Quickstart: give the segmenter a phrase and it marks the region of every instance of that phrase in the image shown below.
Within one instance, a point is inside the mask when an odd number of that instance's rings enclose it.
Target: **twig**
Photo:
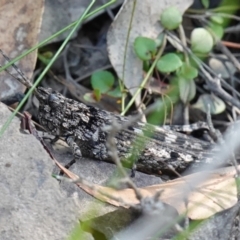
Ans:
[[[222,88],[221,83],[219,78],[213,78],[204,68],[204,67],[200,65],[199,67],[203,73],[204,73],[207,78],[206,81],[208,86],[211,91],[221,98],[228,102],[229,102],[235,106],[239,109],[240,109],[240,102],[236,99],[234,98],[229,94]]]
[[[103,129],[103,130],[108,132],[108,136],[107,140],[106,145],[109,151],[108,152],[109,155],[113,161],[117,166],[121,173],[124,177],[125,178],[127,183],[134,191],[138,200],[140,200],[143,198],[142,195],[130,178],[123,167],[118,155],[117,149],[115,141],[115,137],[122,129],[122,127],[118,125],[114,119],[111,126],[105,126]]]

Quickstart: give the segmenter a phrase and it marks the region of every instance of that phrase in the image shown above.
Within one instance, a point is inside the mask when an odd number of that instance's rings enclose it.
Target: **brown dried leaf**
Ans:
[[[160,24],[159,20],[161,14],[164,9],[170,6],[176,6],[182,14],[192,3],[192,0],[183,1],[176,0],[166,1],[144,0],[146,1],[138,0],[125,1],[109,30],[107,37],[109,57],[111,62],[119,77],[124,83],[129,91],[133,95],[140,84],[141,83],[143,74],[142,69],[142,61],[138,59],[133,50],[133,44],[136,37],[141,36],[147,37],[155,39],[161,33],[163,29]]]
[[[163,191],[159,199],[163,202],[175,207],[179,214],[187,214],[190,219],[205,219],[215,214],[216,213],[229,208],[237,203],[237,191],[235,179],[234,177],[236,173],[235,169],[232,166],[227,168],[220,169],[210,172],[202,172],[193,174],[162,184],[150,186],[138,189],[144,197],[149,197],[154,196],[158,191]],[[91,195],[102,201],[104,201],[116,206],[120,206],[125,207],[131,205],[138,204],[139,202],[133,190],[131,189],[117,190],[107,187],[92,185],[94,188],[88,186],[81,183],[77,185]],[[204,176],[204,180],[196,186],[196,179]]]
[[[187,214],[188,217],[194,220],[205,219],[219,212],[234,206],[238,202],[237,193],[237,189],[235,176],[237,170],[233,167],[227,167],[225,168],[217,169],[213,171],[207,171],[196,173],[161,184],[144,187],[138,189],[143,197],[152,197],[161,190],[161,194],[159,200],[172,206],[177,210],[179,214]],[[131,189],[116,190],[112,188],[102,186],[94,184],[84,183],[77,183],[77,185],[90,195],[104,202],[106,202],[118,207],[127,207],[138,204],[140,202],[136,197],[135,192]],[[73,180],[77,180],[78,176],[71,172],[56,161],[55,162],[63,172]],[[240,169],[240,164],[237,168]]]
[[[0,30],[1,34],[0,39],[0,46],[4,53],[12,59],[22,53],[26,50],[37,44],[38,40],[38,36],[41,23],[41,19],[43,11],[43,0],[36,1],[26,0],[21,1],[2,1],[0,11]],[[8,96],[17,92],[22,92],[25,88],[19,83],[5,72],[2,72],[0,78],[0,98]],[[27,56],[18,63],[17,65],[28,78],[31,78],[36,61],[37,51],[35,51]],[[7,62],[0,56],[0,64],[3,65]],[[10,71],[15,74],[15,71]]]

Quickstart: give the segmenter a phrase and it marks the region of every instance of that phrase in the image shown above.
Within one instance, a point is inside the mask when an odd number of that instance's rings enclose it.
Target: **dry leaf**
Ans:
[[[162,184],[145,187],[139,189],[143,197],[149,197],[154,196],[158,191],[163,191],[159,199],[163,202],[173,206],[177,210],[179,214],[187,214],[188,217],[192,219],[205,219],[215,214],[216,213],[231,207],[237,203],[237,191],[235,179],[234,177],[236,173],[234,167],[230,167],[208,172],[200,172]],[[134,191],[131,189],[117,190],[107,187],[93,185],[90,187],[81,183],[77,185],[91,195],[102,201],[107,202],[115,206],[120,206],[125,207],[131,205],[138,204],[139,202],[136,197]],[[196,185],[196,179],[200,178],[204,179],[200,184]],[[78,177],[70,174],[69,176],[77,178]]]
[[[37,44],[38,40],[38,36],[41,23],[41,18],[43,11],[43,0],[35,1],[28,0],[18,1],[1,1],[0,16],[0,30],[1,34],[0,39],[0,47],[6,55],[12,59]],[[23,92],[24,86],[23,86],[5,72],[2,72],[0,78],[0,98],[8,96],[17,92]],[[27,56],[18,63],[17,65],[28,78],[31,78],[35,65],[37,54],[37,50]],[[3,65],[7,62],[0,56],[0,64]],[[11,71],[16,75],[17,75],[15,71]]]
[[[161,33],[163,29],[160,24],[159,20],[161,14],[164,9],[170,6],[176,6],[182,14],[192,3],[192,0],[183,1],[176,0],[166,1],[144,0],[146,1],[138,0],[129,0],[124,3],[109,30],[107,37],[109,56],[111,62],[118,75],[132,95],[135,93],[137,88],[141,83],[143,74],[142,69],[142,61],[137,58],[133,50],[133,44],[136,37],[141,36],[147,37],[155,39]]]

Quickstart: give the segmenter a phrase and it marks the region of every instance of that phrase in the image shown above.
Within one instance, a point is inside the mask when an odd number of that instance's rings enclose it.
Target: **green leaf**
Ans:
[[[177,52],[176,55],[182,60],[180,61],[184,61],[185,57],[183,53],[181,52]]]
[[[159,59],[156,65],[158,70],[163,73],[169,73],[175,71],[182,66],[182,62],[180,58],[179,58],[177,54],[171,53],[167,53],[169,54],[166,54]]]
[[[208,53],[213,47],[213,38],[209,32],[206,29],[202,28],[196,28],[192,31],[191,36],[191,48],[193,52],[200,53]]]
[[[201,110],[206,113],[208,112],[208,103],[210,106],[210,110],[211,114],[219,114],[223,112],[226,108],[226,106],[224,102],[219,98],[214,95],[206,94],[202,94],[199,98],[197,102],[191,106],[194,108],[196,108]]]
[[[107,91],[107,95],[117,98],[120,98],[122,95],[122,93],[119,86],[114,89],[108,92]]]
[[[209,8],[209,0],[201,0],[202,4],[206,10],[207,9]]]
[[[210,17],[210,20],[215,23],[220,24],[222,24],[224,21],[223,17],[218,15],[214,15]]]
[[[195,97],[196,93],[196,86],[194,81],[192,80],[188,80],[184,78],[179,78],[178,81],[179,90],[180,98],[184,104],[188,103],[189,102]]]
[[[98,89],[101,93],[105,93],[111,89],[113,85],[114,81],[114,77],[113,74],[107,71],[96,71],[98,72],[94,72],[91,77],[91,83],[92,87],[94,90]]]
[[[149,72],[148,71],[151,66],[151,65],[150,61],[143,61],[143,69],[145,72]]]
[[[162,32],[162,34],[161,32],[155,40],[156,46],[157,48],[161,46],[162,45],[165,34],[165,33]]]
[[[210,29],[211,33],[215,36],[215,38],[219,39],[223,39],[222,38],[224,34],[224,28],[219,24],[213,22],[209,24]]]
[[[198,70],[194,67],[188,64],[184,63],[183,62],[182,68],[181,66],[180,70],[177,75],[188,80],[191,80],[197,77],[198,75]]]
[[[152,39],[145,37],[137,37],[134,42],[134,49],[137,56],[142,60],[147,61],[145,60],[150,60],[155,54],[157,50],[156,42]]]
[[[182,15],[180,11],[175,7],[170,7],[166,9],[162,12],[160,19],[161,23],[163,27],[169,30],[173,30],[177,28],[181,24],[182,20]]]

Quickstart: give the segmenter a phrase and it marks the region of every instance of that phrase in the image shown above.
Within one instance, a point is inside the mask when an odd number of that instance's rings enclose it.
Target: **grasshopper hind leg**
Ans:
[[[69,146],[72,150],[73,151],[74,159],[78,159],[82,157],[82,155],[81,151],[79,147],[75,141],[75,137],[71,136],[67,136],[69,137],[66,137],[66,141]]]

